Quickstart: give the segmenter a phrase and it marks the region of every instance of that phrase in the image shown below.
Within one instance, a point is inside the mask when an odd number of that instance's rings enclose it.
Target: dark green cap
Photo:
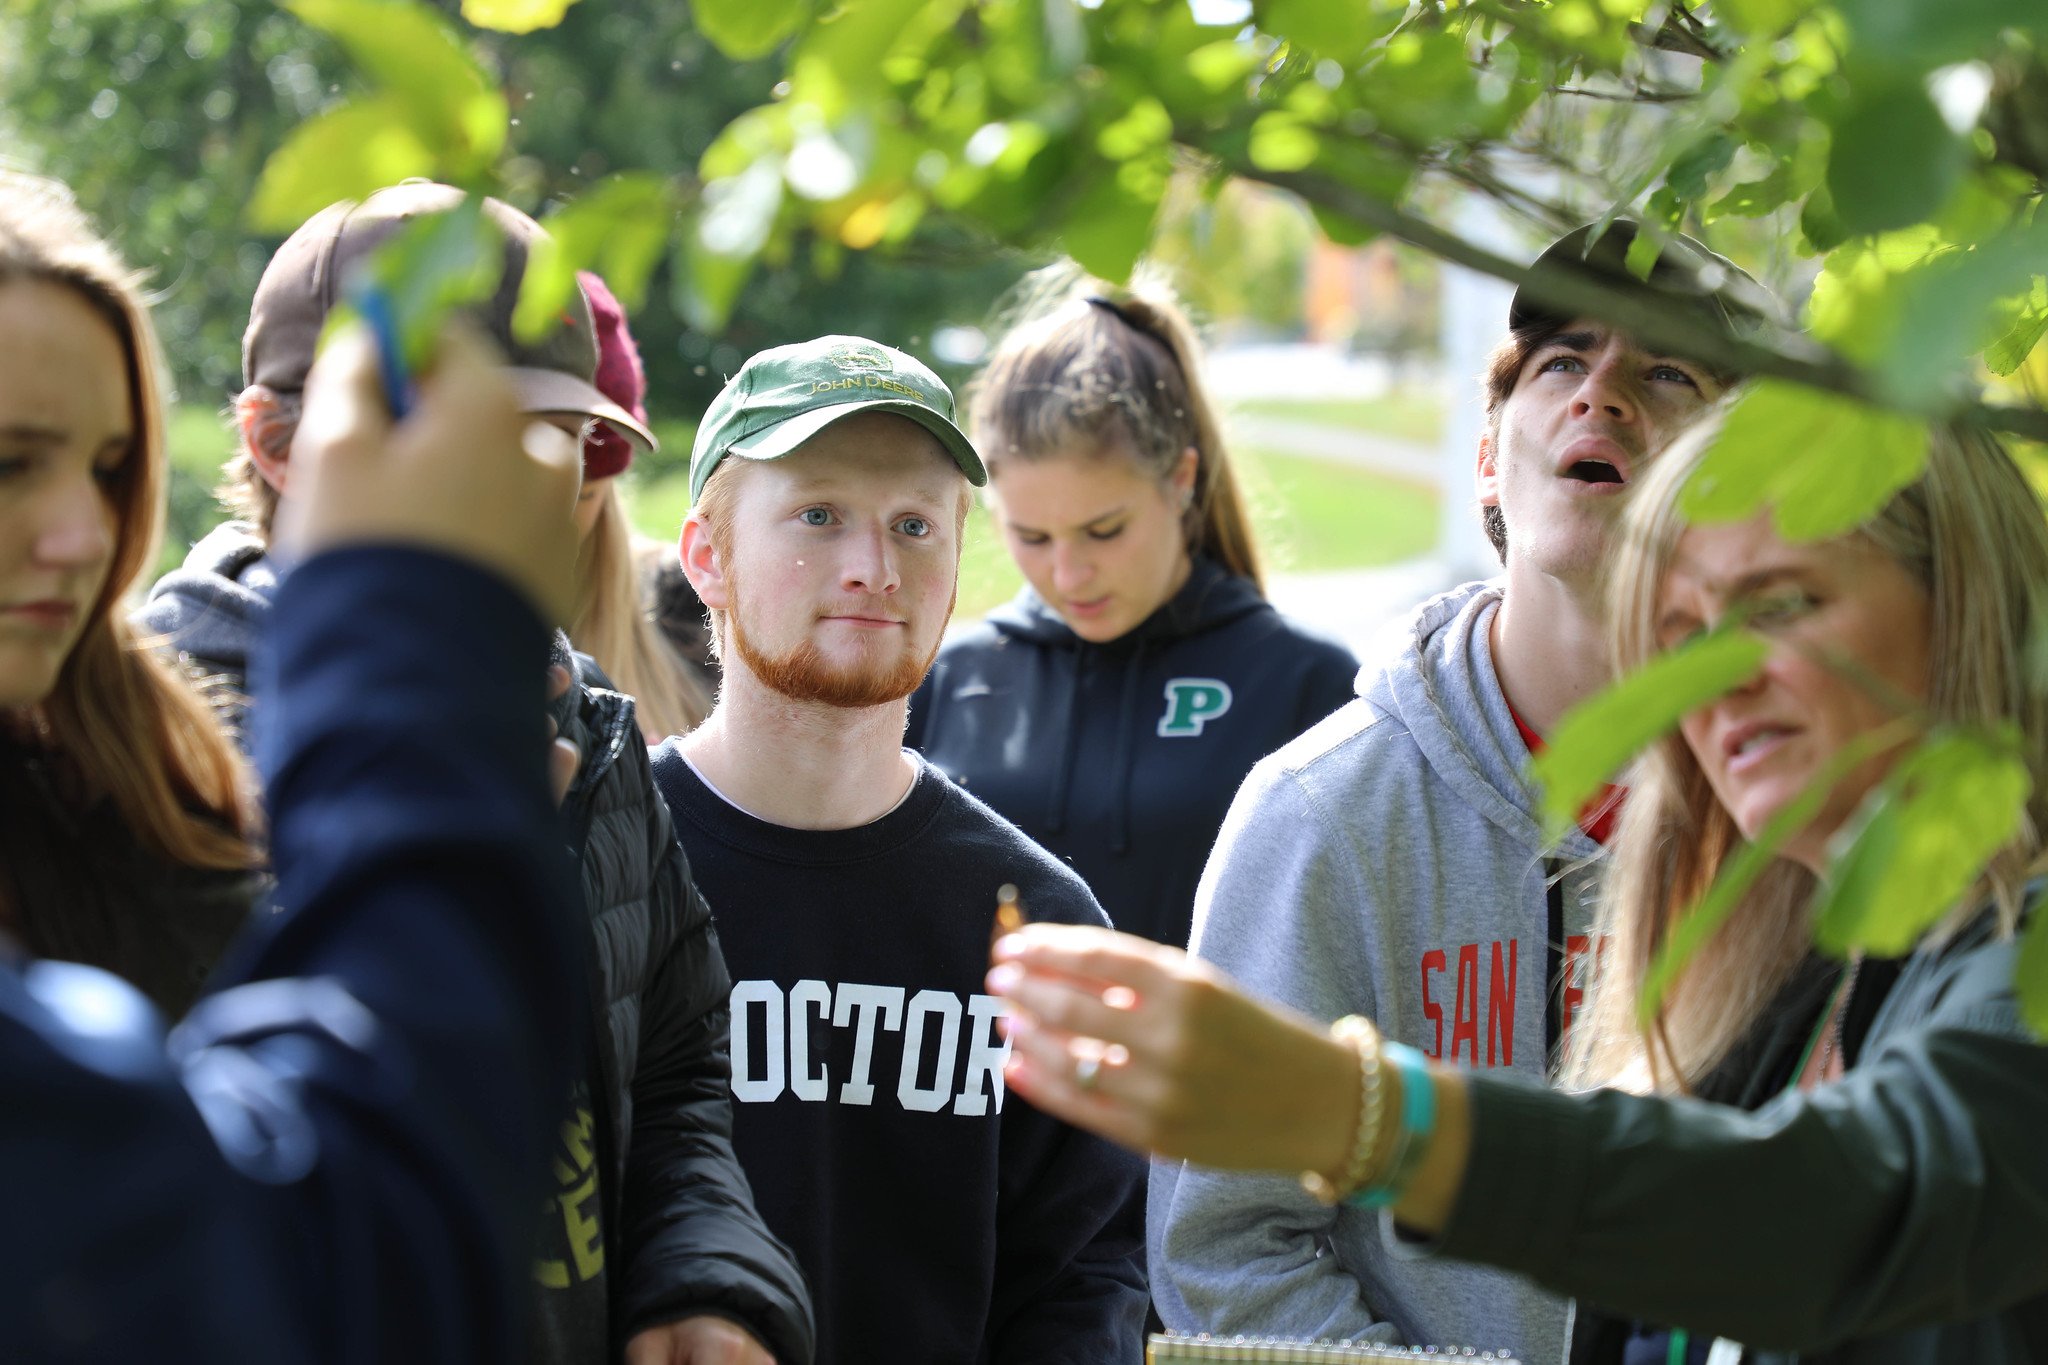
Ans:
[[[691,456],[690,483],[692,502],[696,501],[713,471],[727,455],[769,461],[786,455],[833,423],[861,412],[892,412],[919,424],[940,441],[972,485],[981,486],[988,480],[982,461],[957,423],[954,400],[948,387],[926,366],[905,353],[864,338],[836,335],[762,351],[748,360],[713,400],[698,429]]]

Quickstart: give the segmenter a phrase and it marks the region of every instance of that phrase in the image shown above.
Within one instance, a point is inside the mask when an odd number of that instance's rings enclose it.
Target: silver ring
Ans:
[[[1074,1083],[1078,1089],[1086,1091],[1094,1089],[1099,1079],[1101,1060],[1098,1055],[1090,1054],[1077,1058],[1074,1067]]]

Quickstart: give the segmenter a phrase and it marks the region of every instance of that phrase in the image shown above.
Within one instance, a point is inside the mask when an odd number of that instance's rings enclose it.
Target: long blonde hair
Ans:
[[[1630,1076],[1666,1091],[1691,1091],[1753,1026],[1808,953],[1816,877],[1790,860],[1776,859],[1717,933],[1690,960],[1646,1032],[1636,1021],[1636,1000],[1648,970],[1676,922],[1702,897],[1743,839],[1681,738],[1672,732],[1647,750],[1632,769],[1603,901],[1601,932],[1612,937],[1591,996],[1569,1039],[1564,1075],[1571,1084],[1599,1084]],[[2033,787],[2021,832],[1990,861],[1943,931],[1991,900],[2009,933],[2017,921],[2024,882],[2042,852],[2042,831],[2048,828],[2048,694],[2029,680],[2028,647],[2048,593],[2048,521],[2039,500],[1998,438],[1976,428],[1943,424],[1932,427],[1926,471],[1855,533],[1906,569],[1929,593],[1933,670],[1926,720],[1984,727],[2016,723]],[[1610,569],[1610,639],[1618,669],[1633,670],[1656,654],[1657,601],[1686,525],[1678,496],[1722,428],[1724,408],[1711,413],[1667,450],[1633,496]]]
[[[168,460],[158,344],[135,275],[124,266],[62,186],[34,177],[0,170],[0,282],[41,281],[71,289],[107,320],[122,343],[135,428],[134,447],[108,494],[115,515],[116,539],[107,579],[49,695],[34,705],[0,713],[6,729],[21,741],[47,753],[64,789],[88,800],[107,798],[142,847],[177,864],[206,870],[255,867],[253,785],[234,747],[206,703],[129,623],[122,602],[154,563],[164,520]],[[38,852],[8,849],[8,856],[38,857]]]
[[[975,440],[993,478],[1011,458],[1030,461],[1122,443],[1162,482],[1190,447],[1197,452],[1196,482],[1182,528],[1189,554],[1206,555],[1264,592],[1263,569],[1249,515],[1201,371],[1201,344],[1187,315],[1163,281],[1141,277],[1129,289],[1117,290],[1066,265],[1039,272],[1023,286],[1022,320],[1010,329],[968,391],[970,420]]]
[[[569,635],[577,648],[594,657],[620,691],[635,697],[639,724],[646,735],[683,735],[700,723],[710,710],[710,697],[687,663],[671,648],[650,617],[630,526],[614,479],[600,494],[600,513],[579,551],[577,603]]]

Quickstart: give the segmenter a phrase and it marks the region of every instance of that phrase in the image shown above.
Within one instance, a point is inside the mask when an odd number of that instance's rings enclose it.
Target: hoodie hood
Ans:
[[[1400,719],[1427,763],[1447,785],[1484,818],[1533,851],[1547,848],[1534,791],[1525,776],[1529,755],[1502,690],[1491,655],[1491,626],[1503,592],[1498,581],[1463,584],[1421,604],[1392,638],[1396,652],[1381,666],[1360,671],[1359,693],[1374,706]],[[1600,847],[1574,825],[1555,852],[1567,860],[1599,857]]]
[[[193,546],[181,567],[162,578],[153,588],[136,621],[142,630],[166,636],[174,648],[216,671],[240,675],[246,672],[250,650],[261,632],[279,583],[280,571],[271,558],[265,541],[249,524],[230,521],[216,528]]]

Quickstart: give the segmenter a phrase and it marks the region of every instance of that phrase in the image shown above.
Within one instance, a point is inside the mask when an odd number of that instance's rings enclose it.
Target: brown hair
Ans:
[[[1751,1027],[1808,952],[1814,874],[1787,859],[1775,860],[1712,939],[1690,961],[1646,1033],[1636,1023],[1635,1002],[1646,974],[1677,921],[1704,895],[1743,839],[1682,739],[1673,732],[1650,747],[1632,769],[1602,906],[1600,932],[1612,936],[1588,1005],[1572,1032],[1565,1071],[1575,1084],[1604,1084],[1623,1077],[1664,1090],[1690,1091]],[[2025,880],[2040,858],[2048,816],[2048,696],[2030,677],[2029,647],[2048,597],[2048,521],[2040,501],[1998,438],[1978,429],[1941,424],[1932,428],[1926,472],[1855,533],[1905,568],[1928,591],[1933,672],[1925,719],[1977,727],[2015,725],[2033,786],[2021,832],[1988,863],[1946,926],[1947,932],[1992,901],[2008,931],[2017,923]],[[1610,572],[1610,640],[1619,669],[1637,668],[1657,653],[1657,600],[1686,526],[1678,496],[1722,428],[1723,403],[1672,444],[1631,499]]]
[[[594,657],[619,690],[635,698],[640,727],[646,732],[665,736],[685,734],[701,722],[710,709],[710,698],[688,664],[677,655],[650,618],[631,531],[615,480],[597,494],[602,502],[596,523],[579,548],[578,592],[569,633],[576,647]]]
[[[249,775],[223,729],[194,689],[129,623],[121,602],[154,563],[164,517],[168,459],[160,380],[161,360],[136,275],[127,270],[62,186],[33,177],[0,171],[0,283],[43,280],[74,291],[109,322],[122,344],[135,426],[134,447],[108,493],[117,528],[108,577],[48,697],[0,716],[19,738],[47,753],[64,791],[108,801],[144,848],[177,864],[213,870],[256,866]],[[40,856],[41,850],[12,849],[0,861]]]
[[[1038,273],[1024,287],[1026,320],[1010,330],[971,387],[968,406],[976,443],[993,477],[1007,459],[1034,460],[1121,445],[1163,481],[1188,448],[1197,451],[1195,483],[1183,530],[1189,553],[1209,556],[1263,592],[1263,571],[1249,516],[1199,369],[1201,352],[1193,326],[1169,289],[1153,280],[1119,292],[1066,266]]]

